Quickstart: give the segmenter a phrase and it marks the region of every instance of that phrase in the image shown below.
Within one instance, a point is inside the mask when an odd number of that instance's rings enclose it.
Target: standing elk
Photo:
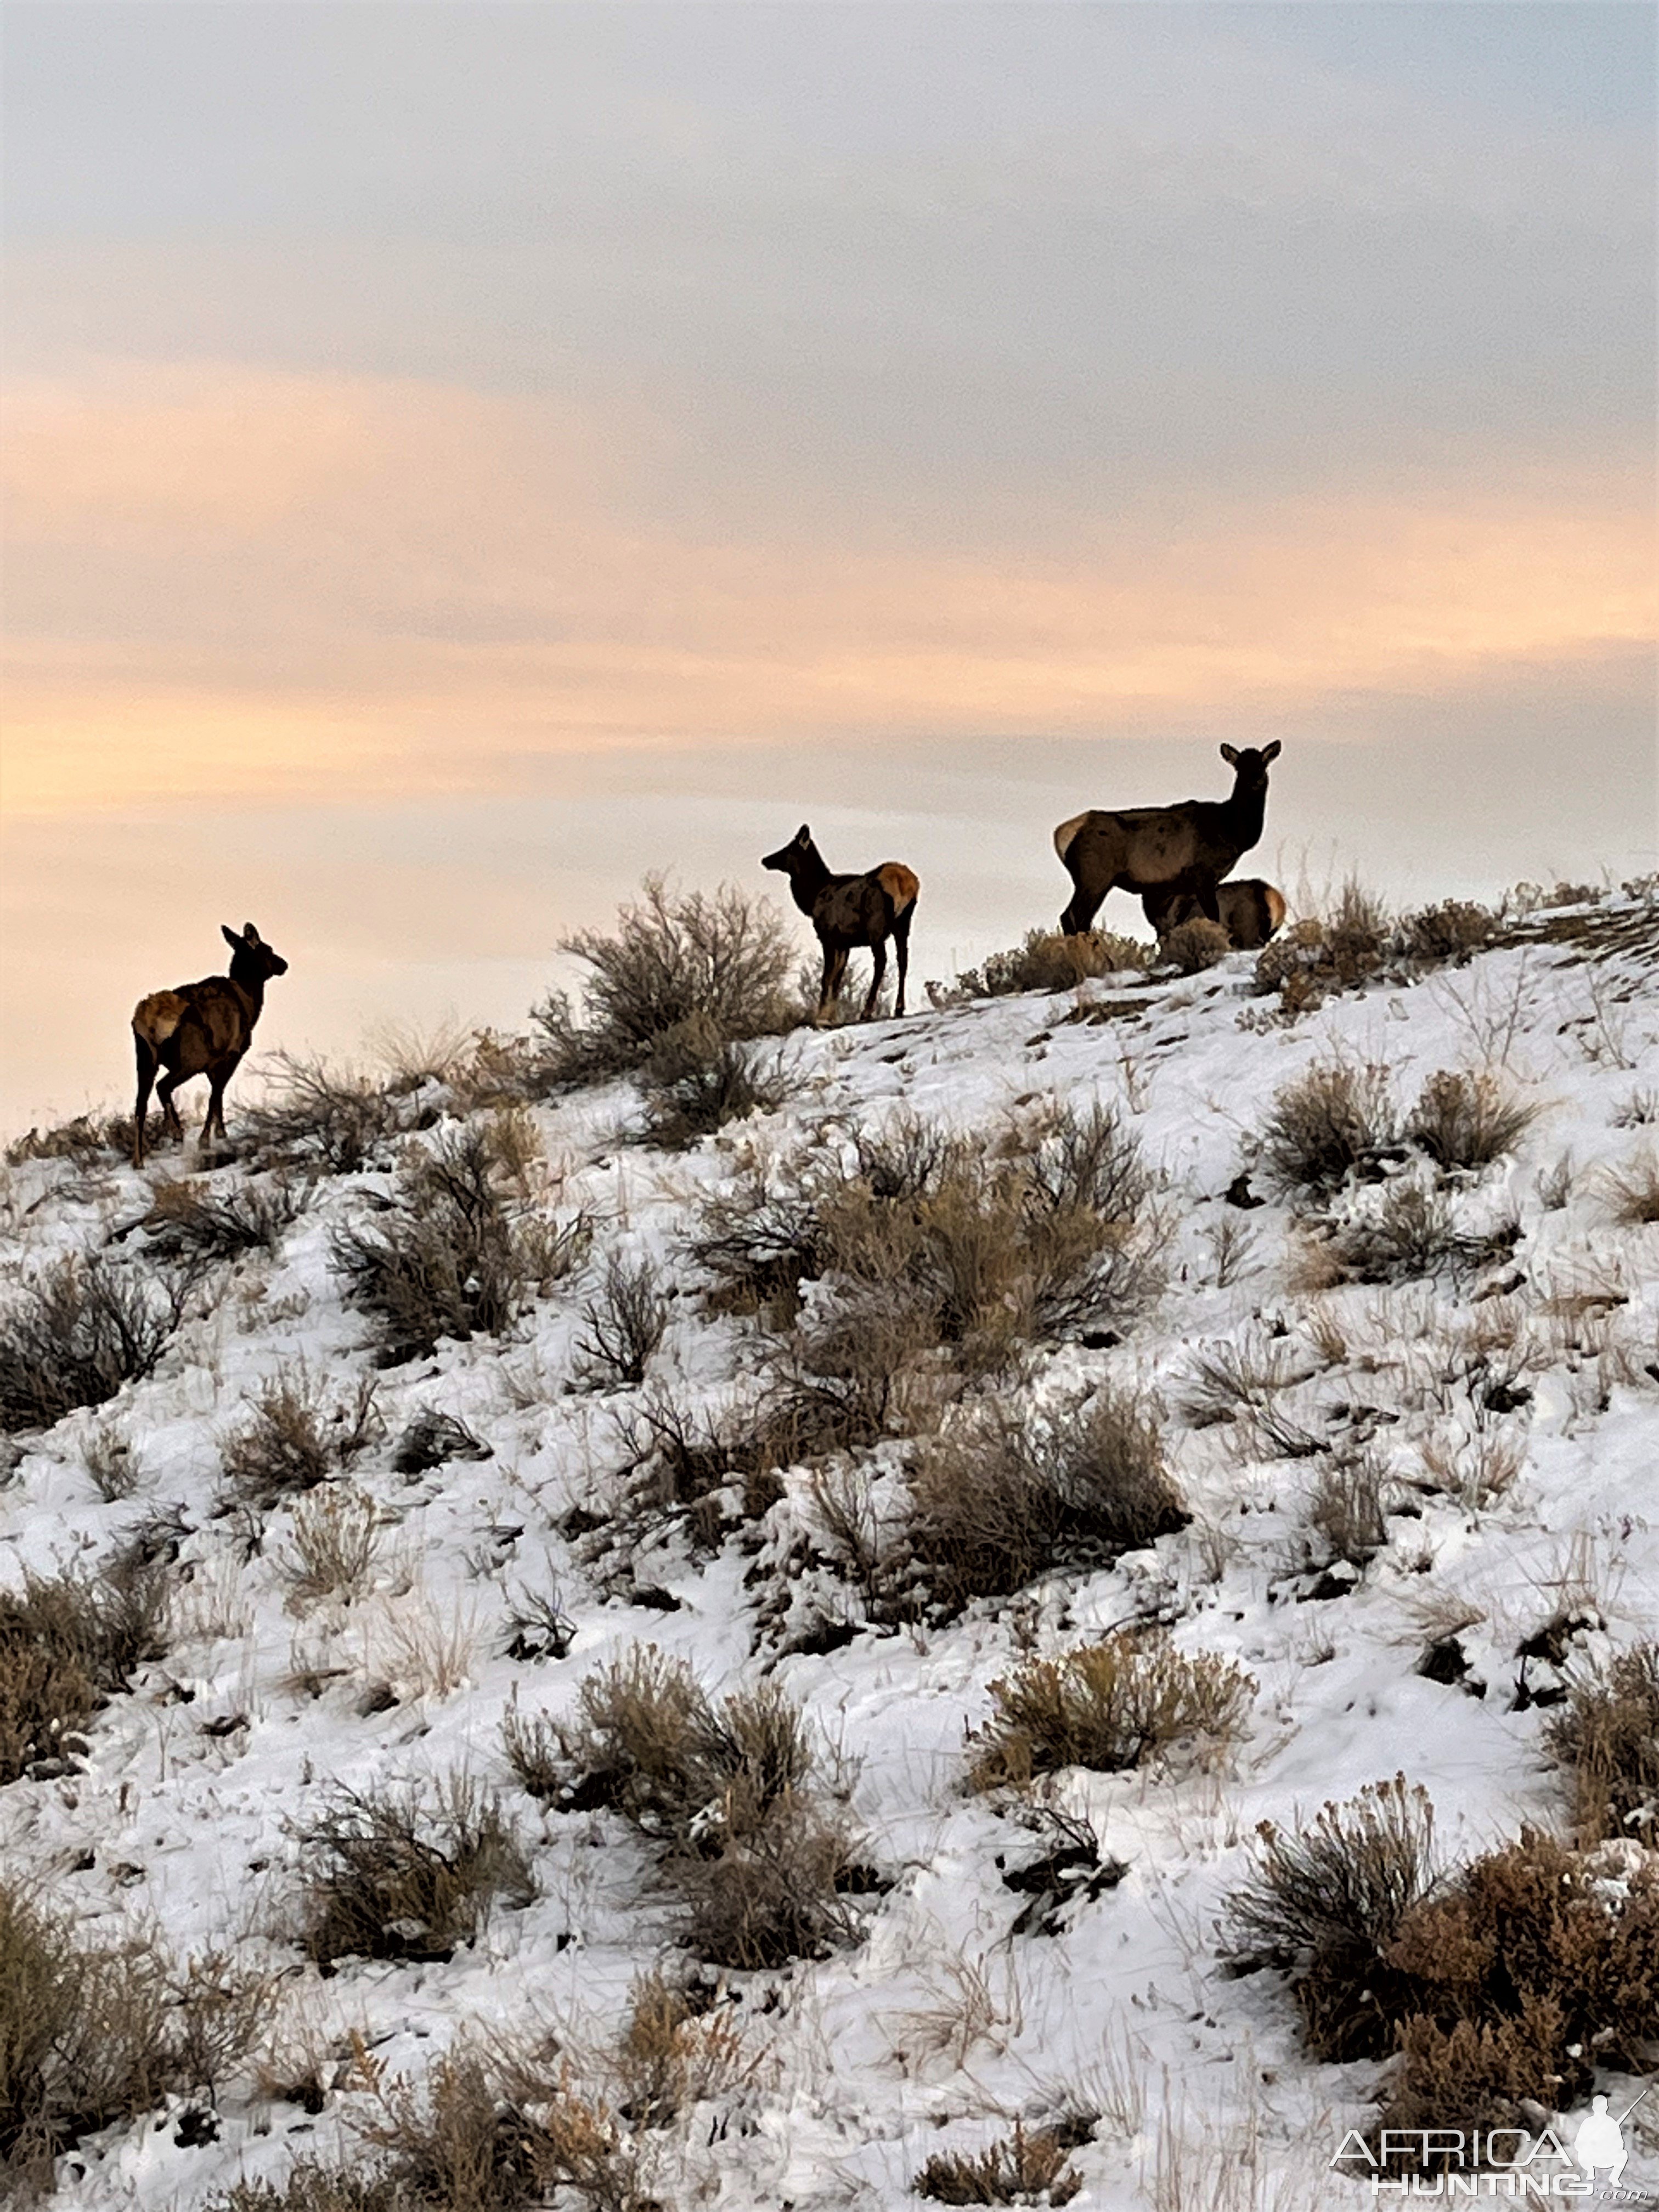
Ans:
[[[1282,925],[1286,910],[1285,898],[1276,888],[1261,878],[1221,882],[1216,888],[1219,921],[1236,950],[1259,950],[1269,942]],[[1202,905],[1191,892],[1146,892],[1141,900],[1146,918],[1160,939],[1184,922],[1202,916]]]
[[[1269,766],[1281,750],[1279,740],[1261,750],[1220,745],[1221,757],[1236,769],[1233,793],[1224,802],[1188,800],[1172,806],[1108,811],[1091,810],[1063,822],[1054,833],[1054,844],[1074,884],[1073,896],[1060,919],[1061,930],[1069,936],[1087,931],[1107,894],[1116,887],[1143,896],[1192,896],[1205,917],[1219,921],[1218,886],[1243,854],[1260,841],[1264,823]]]
[[[136,1046],[137,1090],[134,1119],[133,1166],[143,1166],[146,1118],[151,1087],[160,1068],[167,1071],[155,1088],[163,1116],[163,1131],[182,1141],[184,1132],[173,1098],[179,1085],[204,1073],[210,1079],[210,1093],[203,1136],[224,1135],[223,1095],[228,1082],[247,1050],[262,1009],[266,981],[287,971],[288,963],[263,941],[251,921],[240,936],[226,925],[222,932],[232,951],[228,976],[214,976],[146,996],[135,1008],[131,1024]]]
[[[861,1018],[870,1018],[885,973],[885,941],[890,934],[896,948],[897,988],[895,1016],[903,1016],[909,932],[920,886],[917,876],[903,864],[890,861],[864,873],[835,874],[829,870],[804,823],[792,841],[763,859],[763,866],[787,873],[795,904],[811,921],[823,951],[823,961],[818,1014],[821,1019],[840,994],[851,949],[868,946],[872,951],[873,975]]]

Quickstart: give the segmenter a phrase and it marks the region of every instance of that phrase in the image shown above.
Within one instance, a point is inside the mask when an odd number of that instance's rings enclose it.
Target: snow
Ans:
[[[374,1448],[348,1477],[381,1509],[382,1548],[368,1593],[297,1620],[276,1569],[294,1516],[276,1509],[252,1557],[244,1519],[219,1510],[221,1443],[261,1384],[295,1363],[343,1389],[374,1369],[366,1327],[329,1267],[330,1233],[387,1175],[326,1179],[274,1257],[242,1260],[147,1381],[32,1439],[0,1498],[0,1577],[96,1561],[162,1506],[185,1528],[172,1648],[93,1721],[78,1772],[0,1790],[3,1857],[99,1941],[153,1923],[179,1955],[222,1948],[281,1971],[274,2033],[307,2034],[415,2081],[469,2024],[550,2025],[592,2046],[617,2033],[632,1982],[673,1945],[648,1846],[611,1814],[545,1812],[516,1787],[500,1747],[503,1715],[567,1711],[586,1674],[641,1640],[688,1660],[712,1693],[772,1674],[803,1705],[887,1889],[862,1901],[863,1941],[822,1960],[729,1981],[755,2064],[711,2143],[711,2115],[670,2146],[666,2191],[676,2207],[901,2207],[926,2159],[1079,2106],[1105,2115],[1074,2160],[1089,2208],[1357,2202],[1327,2167],[1346,2128],[1367,2125],[1378,2069],[1311,2063],[1281,1981],[1222,1975],[1217,1920],[1261,1820],[1285,1821],[1399,1771],[1429,1790],[1449,1854],[1565,1819],[1537,1706],[1515,1711],[1518,1642],[1578,1600],[1602,1620],[1575,1648],[1587,1657],[1652,1632],[1659,1589],[1659,1231],[1617,1225],[1598,1170],[1650,1152],[1654,1132],[1620,1117],[1659,1083],[1659,1000],[1652,930],[1592,945],[1540,934],[1425,977],[1340,997],[1286,1027],[1265,1024],[1246,955],[1192,979],[991,1000],[790,1039],[791,1103],[674,1157],[625,1140],[634,1093],[619,1084],[534,1110],[560,1214],[584,1206],[601,1224],[595,1249],[654,1256],[682,1287],[654,1370],[685,1404],[719,1406],[764,1357],[757,1324],[703,1314],[682,1247],[696,1194],[721,1184],[749,1147],[767,1157],[902,1108],[978,1132],[1035,1097],[1116,1103],[1159,1175],[1173,1267],[1159,1305],[1111,1349],[1050,1348],[1032,1387],[1060,1396],[1107,1376],[1158,1393],[1193,1525],[1098,1574],[1050,1577],[1017,1607],[979,1605],[947,1627],[862,1632],[832,1652],[781,1656],[761,1627],[766,1589],[738,1536],[709,1558],[670,1529],[634,1562],[678,1609],[632,1604],[563,1517],[617,1501],[618,1396],[566,1389],[589,1266],[507,1340],[453,1344],[380,1380],[390,1436],[427,1405],[464,1418],[494,1453],[406,1479]],[[1323,1427],[1339,1400],[1383,1409],[1376,1445],[1401,1471],[1457,1413],[1429,1384],[1449,1340],[1481,1318],[1467,1282],[1298,1292],[1288,1208],[1231,1209],[1223,1197],[1276,1089],[1335,1050],[1386,1065],[1406,1102],[1433,1070],[1493,1065],[1539,1114],[1517,1149],[1456,1197],[1473,1219],[1518,1215],[1517,1297],[1540,1349],[1528,1401],[1502,1425],[1525,1449],[1513,1480],[1483,1503],[1425,1494],[1346,1597],[1298,1602],[1310,1465],[1256,1456],[1237,1423],[1191,1426],[1180,1411],[1195,1350],[1283,1344],[1289,1417]],[[1023,1902],[1000,1878],[1042,1847],[992,1802],[963,1794],[964,1735],[988,1715],[988,1686],[1031,1650],[1060,1652],[1153,1606],[1183,1650],[1234,1656],[1259,1685],[1248,1738],[1224,1760],[1060,1779],[1056,1795],[1129,1870],[1048,1935],[1009,1933]],[[443,1965],[347,1962],[325,1980],[293,1943],[298,1821],[333,1787],[445,1777],[457,1767],[498,1788],[532,1849],[538,1894]],[[165,2113],[88,2140],[61,2161],[53,2206],[187,2212],[245,2176],[280,2179],[294,2156],[350,2153],[367,2092],[343,2087],[316,2118],[261,2090],[246,2068],[219,2092],[217,2141],[186,2148]],[[0,1211],[13,1277],[137,1218],[179,1157],[163,1152],[145,1171],[26,1161],[8,1170]],[[575,1632],[563,1658],[505,1657],[514,1595],[554,1590]],[[1547,1301],[1612,1287],[1602,1331],[1628,1355],[1605,1374],[1548,1326]],[[136,1443],[142,1473],[133,1496],[105,1503],[80,1459],[88,1436],[112,1424]],[[1450,1620],[1483,1698],[1415,1671]],[[436,1692],[407,1649],[448,1633],[463,1647],[460,1686]],[[1230,1222],[1244,1239],[1235,1279],[1218,1284],[1216,1232]],[[1349,1337],[1334,1365],[1307,1328],[1316,1304]],[[1659,2151],[1642,2140],[1624,2184],[1659,2185]],[[799,1470],[774,1514],[784,1531],[809,1510]],[[293,1681],[301,1660],[343,1670],[312,1697]],[[1540,1188],[1565,1155],[1577,1169],[1564,1206]],[[397,1703],[361,1712],[364,1686],[389,1674]]]

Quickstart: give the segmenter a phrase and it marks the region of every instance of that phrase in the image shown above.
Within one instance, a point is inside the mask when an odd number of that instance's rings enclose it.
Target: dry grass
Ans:
[[[130,1555],[108,1562],[98,1577],[27,1577],[21,1593],[0,1592],[0,1785],[15,1781],[40,1761],[58,1762],[85,1750],[79,1734],[109,1697],[129,1689],[137,1668],[165,1654],[171,1583],[167,1570]]]
[[[630,1994],[629,2017],[611,2059],[619,2094],[619,2115],[634,2128],[661,2128],[678,2120],[691,2109],[731,2087],[750,2069],[741,2031],[726,2011],[708,2011],[706,1990],[690,1991],[670,1983],[659,1970],[637,1979]]]
[[[1107,932],[1089,932],[1069,937],[1059,933],[1037,930],[1030,933],[1020,947],[990,956],[980,967],[963,970],[947,988],[929,985],[929,997],[936,1006],[951,1006],[976,999],[1029,992],[1052,994],[1071,989],[1083,981],[1130,970],[1142,975],[1152,965],[1158,952],[1152,944]]]
[[[1381,1161],[1396,1150],[1400,1135],[1388,1073],[1382,1066],[1334,1059],[1315,1066],[1279,1090],[1257,1142],[1258,1158],[1269,1179],[1282,1190],[1328,1198],[1355,1176],[1376,1174]]]
[[[816,1956],[852,1936],[855,1924],[841,1890],[851,1861],[846,1822],[822,1797],[799,1711],[770,1684],[732,1694],[716,1709],[686,1666],[645,1645],[584,1682],[574,1724],[551,1723],[566,1775],[556,1801],[571,1807],[611,1806],[665,1848],[664,1875],[684,1911],[685,1939],[698,1955],[717,1965],[744,1969],[779,1966],[797,1956]],[[550,1741],[520,1723],[506,1735],[507,1754],[523,1780],[545,1794]]]
[[[1650,1151],[1637,1156],[1621,1170],[1607,1170],[1604,1187],[1608,1210],[1614,1223],[1625,1227],[1642,1227],[1659,1223],[1659,1155]]]
[[[1282,1015],[1292,1018],[1317,1007],[1328,995],[1360,988],[1386,969],[1390,945],[1390,923],[1382,903],[1355,881],[1344,886],[1334,910],[1324,919],[1307,918],[1293,923],[1259,953],[1255,975],[1255,991],[1279,994]]]
[[[1189,1658],[1170,1645],[1124,1632],[1052,1661],[1034,1660],[990,1687],[996,1714],[978,1735],[969,1779],[974,1790],[1027,1789],[1035,1778],[1073,1765],[1112,1773],[1139,1766],[1194,1736],[1218,1745],[1236,1741],[1257,1685],[1232,1662],[1210,1654]]]
[[[243,1973],[216,1956],[179,1965],[150,1941],[137,1938],[119,1944],[88,1945],[78,1942],[70,1918],[44,1909],[12,1884],[0,1882],[0,2194],[16,2203],[50,2191],[54,2158],[82,2136],[149,2112],[171,2094],[205,2093],[209,2098],[255,2044],[269,2017],[271,1978]]]
[[[1091,2132],[1051,2128],[1027,2131],[1018,2121],[1011,2135],[979,2154],[941,2153],[931,2157],[912,2184],[915,2195],[951,2206],[1064,2205],[1072,2202],[1083,2187],[1083,2177],[1068,2162],[1069,2154]]]
[[[300,1613],[328,1600],[348,1603],[362,1595],[370,1584],[380,1547],[380,1514],[373,1499],[359,1492],[341,1487],[302,1498],[295,1506],[290,1547],[276,1562],[277,1574],[287,1588],[289,1609]]]
[[[1158,941],[1158,959],[1159,966],[1174,965],[1182,975],[1198,974],[1215,965],[1232,951],[1231,939],[1224,927],[1201,916],[1182,922]]]
[[[1166,1463],[1157,1422],[1143,1401],[1103,1390],[1085,1404],[1038,1413],[1014,1404],[987,1403],[968,1409],[958,1424],[921,1450],[914,1476],[908,1542],[914,1572],[938,1611],[951,1614],[976,1597],[1010,1595],[1050,1571],[1097,1567],[1182,1528],[1188,1518]]]
[[[326,1974],[341,1958],[447,1960],[460,1944],[473,1942],[495,1897],[522,1905],[534,1896],[534,1881],[524,1848],[491,1792],[457,1773],[429,1790],[374,1787],[362,1793],[338,1785],[323,1811],[294,1823],[291,1831],[304,1852],[303,1948]]]
[[[1341,1561],[1360,1569],[1389,1540],[1386,1515],[1387,1471],[1369,1454],[1328,1463],[1316,1476],[1309,1510],[1309,1526],[1322,1541],[1328,1561]]]
[[[501,1334],[511,1326],[536,1292],[568,1276],[586,1257],[592,1226],[582,1214],[553,1224],[501,1187],[514,1176],[487,1128],[470,1122],[453,1129],[405,1158],[394,1197],[371,1218],[336,1229],[331,1259],[355,1303],[373,1317],[386,1364],[430,1355],[441,1340]]]
[[[1441,1071],[1430,1075],[1406,1125],[1405,1136],[1443,1169],[1471,1170],[1481,1168],[1512,1152],[1538,1116],[1539,1109],[1508,1095],[1497,1077],[1486,1070],[1470,1073]]]
[[[280,1371],[262,1386],[243,1425],[230,1433],[221,1445],[221,1460],[228,1497],[235,1503],[262,1510],[312,1490],[355,1462],[383,1432],[374,1382],[365,1377],[353,1390],[337,1395],[325,1389],[301,1363]]]
[[[580,1085],[641,1068],[665,1037],[697,1017],[705,1018],[722,1039],[735,1040],[775,1033],[791,1025],[795,1011],[786,992],[793,956],[785,925],[772,906],[727,884],[712,895],[672,893],[660,876],[647,878],[640,902],[620,909],[614,932],[580,931],[562,940],[561,949],[586,969],[580,1013],[558,993],[534,1011],[542,1034],[547,1079],[551,1085]]]
[[[1294,1989],[1310,2046],[1319,2058],[1337,2061],[1386,2056],[1394,2047],[1394,2027],[1412,1993],[1403,1972],[1390,1965],[1391,1951],[1409,1912],[1431,1894],[1436,1882],[1432,1809],[1425,1793],[1397,1775],[1392,1782],[1371,1784],[1345,1806],[1328,1802],[1309,1828],[1287,1832],[1268,1822],[1260,1826],[1256,1871],[1229,1903],[1231,1932],[1253,1963],[1295,1971]]]
[[[76,1408],[106,1403],[128,1382],[143,1380],[154,1371],[184,1318],[190,1297],[201,1280],[201,1262],[170,1267],[98,1254],[54,1260],[13,1291],[0,1322],[0,1429],[14,1431],[48,1428]]]
[[[615,1250],[607,1255],[597,1290],[582,1304],[575,1353],[578,1374],[591,1388],[621,1389],[641,1385],[666,1331],[672,1307],[659,1271],[648,1258],[630,1261]]]
[[[1571,1777],[1573,1820],[1581,1845],[1631,1834],[1651,1847],[1659,1825],[1659,1644],[1645,1641],[1615,1656],[1596,1672],[1571,1680],[1567,1703],[1550,1721],[1547,1735],[1552,1753]]]

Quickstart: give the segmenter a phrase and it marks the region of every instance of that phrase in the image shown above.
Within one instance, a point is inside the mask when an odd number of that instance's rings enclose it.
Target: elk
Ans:
[[[1260,878],[1220,882],[1216,887],[1218,919],[1236,950],[1259,950],[1270,941],[1283,923],[1286,908],[1283,895],[1273,886]],[[1141,902],[1146,919],[1160,939],[1182,923],[1202,915],[1201,903],[1192,893],[1146,892]]]
[[[817,1016],[821,1020],[840,994],[851,949],[867,946],[872,951],[873,975],[861,1018],[870,1018],[886,970],[885,941],[890,934],[896,948],[897,982],[896,1016],[903,1016],[909,932],[920,886],[917,876],[904,865],[890,860],[861,874],[834,874],[829,870],[804,823],[792,841],[763,859],[763,866],[787,873],[795,904],[811,920],[823,950],[823,973]]]
[[[1243,854],[1260,840],[1264,823],[1269,765],[1281,751],[1279,740],[1261,750],[1220,745],[1221,757],[1235,769],[1234,790],[1224,802],[1188,800],[1170,807],[1085,811],[1059,825],[1054,834],[1054,847],[1074,884],[1073,896],[1060,921],[1067,936],[1087,931],[1105,896],[1115,886],[1144,896],[1192,896],[1206,917],[1218,921],[1218,886]]]
[[[182,1141],[184,1133],[173,1097],[179,1084],[206,1073],[211,1088],[203,1136],[224,1135],[223,1095],[228,1082],[247,1050],[262,1009],[266,981],[287,971],[288,963],[263,941],[251,921],[240,935],[225,925],[222,931],[232,953],[228,977],[215,976],[150,994],[140,1000],[132,1015],[137,1076],[132,1161],[136,1169],[143,1165],[146,1117],[152,1083],[159,1068],[167,1071],[156,1085],[156,1096],[162,1110],[164,1131]]]

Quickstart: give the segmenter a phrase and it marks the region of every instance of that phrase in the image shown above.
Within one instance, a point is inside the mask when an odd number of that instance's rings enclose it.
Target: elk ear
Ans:
[[[1220,755],[1229,765],[1237,766],[1239,756],[1235,747],[1229,744],[1224,743],[1219,747]]]
[[[243,934],[246,942],[251,945],[258,945],[261,941],[256,926],[250,921],[245,924]]]
[[[234,951],[242,949],[244,941],[242,938],[228,926],[222,924],[222,933],[225,940]]]
[[[1262,750],[1261,758],[1265,763],[1269,763],[1278,757],[1281,750],[1281,741],[1274,740]]]
[[[810,826],[804,823],[799,829],[794,842],[804,847],[811,842]]]

